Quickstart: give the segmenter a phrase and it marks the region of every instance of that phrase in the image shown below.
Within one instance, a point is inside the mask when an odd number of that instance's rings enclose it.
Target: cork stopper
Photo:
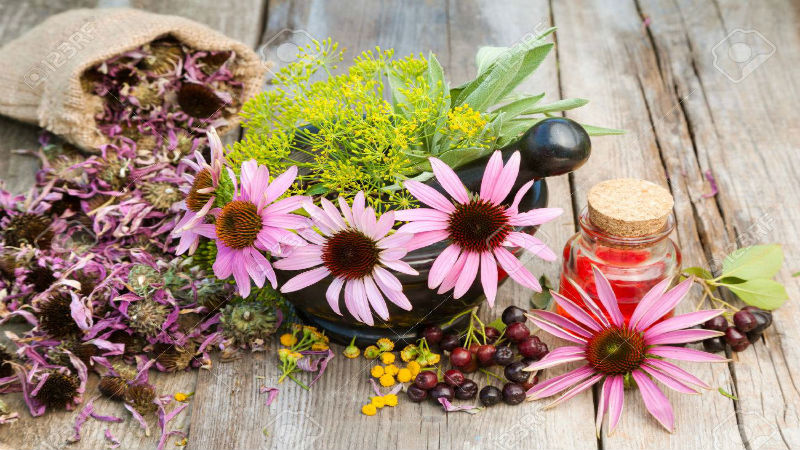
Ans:
[[[636,179],[625,178],[605,181],[595,185],[589,190],[588,197],[589,219],[594,226],[611,235],[626,237],[640,237],[655,233],[663,229],[668,219],[674,204],[673,198],[667,189],[648,181]]]

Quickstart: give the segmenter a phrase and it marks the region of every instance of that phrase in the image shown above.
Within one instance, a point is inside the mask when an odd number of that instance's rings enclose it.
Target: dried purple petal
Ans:
[[[262,386],[258,389],[260,394],[268,393],[268,397],[265,401],[265,406],[270,406],[274,401],[276,399],[279,392],[278,388],[274,387]]]
[[[706,170],[704,174],[709,183],[711,188],[711,192],[701,195],[705,198],[710,198],[715,196],[718,192],[718,187],[715,179],[713,175],[710,170]]]

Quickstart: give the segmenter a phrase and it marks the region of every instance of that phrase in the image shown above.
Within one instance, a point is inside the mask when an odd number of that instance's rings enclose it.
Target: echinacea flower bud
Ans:
[[[78,390],[80,384],[79,377],[53,370],[49,372],[47,378],[44,382],[34,398],[41,403],[51,408],[62,409],[72,402],[79,395]]]

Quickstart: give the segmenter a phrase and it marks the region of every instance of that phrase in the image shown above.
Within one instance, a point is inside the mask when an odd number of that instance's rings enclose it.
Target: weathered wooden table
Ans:
[[[647,414],[638,393],[627,392],[623,421],[613,437],[595,436],[593,424],[597,393],[588,392],[555,409],[543,411],[540,403],[495,407],[474,416],[462,413],[445,414],[432,405],[406,402],[368,418],[358,411],[371,391],[364,360],[334,359],[322,380],[309,393],[290,383],[283,383],[277,402],[266,408],[257,387],[275,382],[278,373],[274,353],[248,355],[233,363],[217,364],[210,370],[153,377],[163,393],[195,392],[190,408],[172,424],[188,432],[190,448],[507,448],[800,448],[800,388],[795,378],[800,371],[800,283],[789,275],[798,269],[800,198],[798,105],[800,101],[800,83],[790,70],[800,67],[799,2],[787,0],[757,2],[665,0],[551,1],[542,0],[488,1],[321,1],[212,0],[178,1],[2,0],[0,11],[0,44],[10,41],[50,15],[74,7],[129,6],[191,17],[268,53],[283,41],[279,34],[297,30],[319,39],[330,36],[353,52],[376,46],[396,48],[398,54],[432,50],[443,64],[450,80],[457,83],[474,75],[473,55],[481,45],[510,45],[551,24],[558,27],[556,51],[523,89],[547,93],[549,98],[585,97],[593,103],[567,116],[586,122],[627,129],[625,136],[595,138],[592,159],[576,173],[550,180],[551,204],[565,209],[565,215],[542,229],[549,245],[557,250],[576,229],[575,218],[584,204],[588,187],[604,179],[625,176],[645,178],[670,187],[676,201],[677,233],[687,265],[706,265],[738,246],[770,242],[783,242],[787,261],[779,278],[793,299],[775,313],[775,324],[765,335],[765,341],[733,356],[732,364],[690,368],[715,388],[700,396],[668,394],[676,413],[677,431],[669,435]],[[18,395],[5,397],[24,417],[17,423],[0,427],[0,448],[60,448],[71,435],[75,412],[52,413],[32,421]],[[39,129],[0,117],[0,175],[15,192],[28,188],[38,161],[10,150],[36,147]],[[145,437],[134,420],[109,426],[125,448],[153,448],[158,436]],[[72,447],[97,448],[108,446],[102,435],[107,425],[91,421],[85,426],[83,441]],[[501,287],[498,308],[529,302],[529,292],[510,282]],[[742,32],[771,52],[719,52]],[[531,260],[529,268],[557,280],[558,264]],[[128,417],[118,404],[98,403],[100,411]],[[720,187],[717,196],[703,196],[711,190],[706,173],[711,173]],[[727,398],[715,390],[720,387],[738,399]]]

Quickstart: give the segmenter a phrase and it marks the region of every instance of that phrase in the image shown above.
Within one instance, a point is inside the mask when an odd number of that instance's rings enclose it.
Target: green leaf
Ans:
[[[755,278],[739,284],[723,284],[747,304],[756,307],[767,310],[772,310],[776,309],[782,305],[788,297],[785,289],[783,285],[773,280],[764,278]]]
[[[738,398],[732,394],[729,393],[721,387],[718,390],[719,393],[724,396],[730,399],[734,400],[738,400]]]
[[[524,113],[525,114],[547,113],[568,110],[583,106],[589,102],[587,99],[574,98],[572,99],[565,99],[544,105],[540,105],[529,110]]]
[[[707,270],[701,267],[690,267],[682,270],[685,273],[696,276],[696,277],[704,279],[714,279],[713,275]]]
[[[483,46],[485,47],[480,47],[475,57],[476,61],[477,73],[480,74],[484,72],[500,57],[511,50],[509,47],[501,47]]]
[[[550,292],[552,287],[548,278],[543,274],[539,279],[540,285],[543,287],[541,292],[532,294],[531,301],[532,306],[537,309],[542,309],[544,310],[549,309],[553,301],[553,298]]]
[[[510,58],[507,63],[502,66],[496,66],[480,75],[475,79],[476,83],[472,84],[462,91],[455,103],[455,107],[466,104],[472,109],[476,111],[483,111],[494,104],[506,94],[501,90],[510,84],[514,78],[522,63],[522,59],[516,59]]]
[[[503,322],[501,317],[499,317],[490,323],[486,324],[487,327],[492,327],[496,329],[502,333],[506,328],[508,326]]]
[[[626,134],[625,130],[609,128],[600,127],[586,124],[580,124],[587,132],[591,136],[616,135]]]
[[[735,277],[748,280],[758,278],[772,278],[777,274],[781,267],[783,260],[783,251],[780,245],[776,244],[769,245],[759,245],[738,249],[727,256],[723,262],[722,273],[722,277]]]
[[[545,118],[543,117],[539,117],[537,118],[507,120],[502,126],[498,134],[497,147],[502,148],[517,141],[523,133],[527,131],[531,127]]]
[[[494,110],[493,113],[505,113],[507,117],[512,119],[519,115],[530,114],[528,111],[533,108],[546,94],[542,93],[535,96],[525,97],[511,102]]]
[[[462,166],[491,153],[492,149],[490,148],[475,148],[472,147],[468,148],[458,148],[450,150],[440,155],[438,158],[454,169]]]
[[[331,191],[322,183],[318,183],[311,186],[306,190],[305,194],[308,195],[316,195],[325,194]]]
[[[504,97],[512,91],[529,76],[534,72],[547,56],[554,46],[552,42],[531,48],[525,52],[521,63],[513,79],[505,87],[497,97],[499,99]],[[524,48],[529,46],[520,46]]]
[[[800,271],[796,272],[795,272],[790,275],[793,277],[799,277],[800,275]]]

